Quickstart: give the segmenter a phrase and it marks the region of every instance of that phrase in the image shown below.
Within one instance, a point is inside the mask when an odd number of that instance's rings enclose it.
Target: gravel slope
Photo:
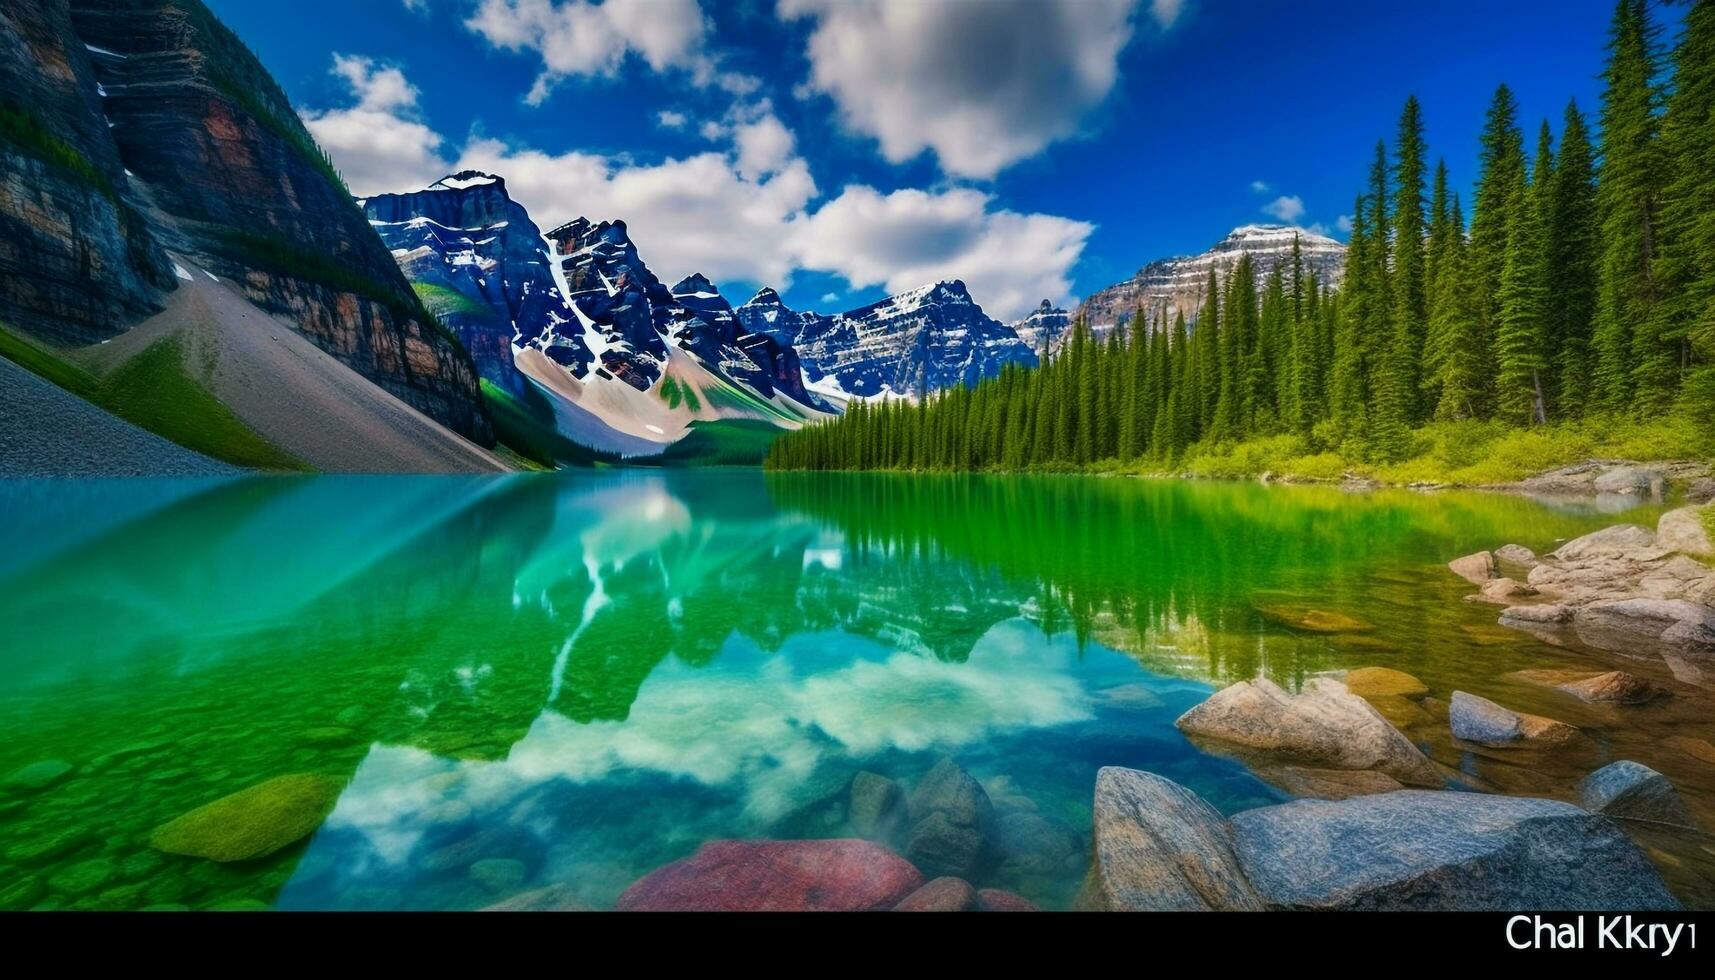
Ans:
[[[6,360],[0,358],[0,477],[207,476],[236,474],[242,471],[187,449],[125,421]]]
[[[90,363],[103,371],[145,350],[160,339],[179,333],[194,375],[244,423],[269,442],[321,471],[359,473],[445,473],[505,471],[511,469],[491,453],[454,433],[376,385],[252,303],[234,289],[184,259],[174,257],[190,275],[168,299],[167,309],[104,345],[88,349]]]

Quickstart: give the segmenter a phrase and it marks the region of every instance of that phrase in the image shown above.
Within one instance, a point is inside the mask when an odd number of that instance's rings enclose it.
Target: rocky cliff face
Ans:
[[[995,374],[1008,362],[1035,366],[1038,358],[1011,328],[989,317],[976,304],[961,281],[953,280],[927,285],[833,317],[789,310],[772,289],[764,289],[735,312],[748,327],[793,344],[815,388],[829,392],[869,397],[891,394],[916,394],[979,381]]]
[[[457,335],[470,352],[481,376],[516,395],[526,382],[513,363],[513,345],[527,343],[558,326],[576,321],[560,295],[552,270],[548,243],[525,209],[509,197],[502,178],[472,171],[450,175],[417,192],[379,195],[358,202],[369,221],[430,310]],[[590,361],[579,330],[569,332],[569,359],[581,365]]]
[[[317,345],[425,414],[485,445],[494,440],[471,360],[456,341],[433,323],[271,78],[249,51],[196,0],[23,0],[8,4],[0,29],[6,49],[7,93],[28,93],[30,113],[77,155],[22,147],[32,170],[55,165],[61,172],[43,189],[11,187],[0,193],[0,270],[6,271],[5,302],[25,329],[79,343],[109,337],[154,308],[174,280],[161,248],[174,250],[240,287],[257,305],[288,320]],[[36,77],[27,88],[13,88],[14,75]],[[69,189],[70,173],[96,190]],[[7,138],[9,160],[22,141]]]
[[[1302,229],[1284,225],[1251,225],[1239,227],[1203,254],[1157,260],[1143,267],[1133,278],[1091,294],[1076,312],[1087,317],[1095,334],[1099,337],[1130,321],[1140,305],[1149,321],[1163,318],[1169,321],[1182,312],[1188,321],[1194,321],[1204,300],[1210,270],[1225,278],[1242,254],[1250,254],[1257,271],[1259,287],[1278,263],[1290,263],[1293,243],[1297,239],[1307,275],[1312,272],[1323,286],[1339,285],[1344,271],[1345,246],[1336,240]]]
[[[135,320],[159,310],[158,293],[173,287],[172,269],[129,193],[123,165],[103,114],[103,96],[89,52],[75,34],[65,0],[9,0],[0,10],[0,322],[65,344],[86,344],[109,338]]]

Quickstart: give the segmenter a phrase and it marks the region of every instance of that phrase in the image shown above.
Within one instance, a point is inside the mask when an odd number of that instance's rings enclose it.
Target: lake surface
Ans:
[[[1435,721],[1409,733],[1478,789],[1574,798],[1577,778],[1613,758],[1635,758],[1671,776],[1706,822],[1715,816],[1715,767],[1665,743],[1670,735],[1715,739],[1710,693],[1677,680],[1662,664],[1552,645],[1495,625],[1496,607],[1462,602],[1470,588],[1444,568],[1448,558],[1514,541],[1537,549],[1623,519],[1652,524],[1660,509],[1543,503],[1513,496],[1105,479],[618,471],[493,477],[262,477],[228,481],[0,482],[0,777],[22,770],[45,778],[0,789],[0,908],[468,909],[556,883],[601,909],[638,877],[719,837],[846,837],[846,786],[863,769],[911,783],[948,755],[985,784],[999,814],[1052,839],[1030,858],[996,863],[977,884],[1011,888],[1049,908],[1069,905],[1083,872],[1095,771],[1104,764],[1150,769],[1189,786],[1226,813],[1290,798],[1242,760],[1199,750],[1173,729],[1173,719],[1223,684],[1263,674],[1291,687],[1317,671],[1383,664],[1418,675],[1441,702],[1457,687],[1581,726],[1590,744],[1572,757],[1462,752]],[[180,814],[280,775],[320,773],[341,785],[333,812],[308,840],[254,861],[226,864],[155,851],[151,833]],[[1675,698],[1652,706],[1597,709],[1505,676],[1524,667],[1620,667],[1673,689]],[[1715,852],[1705,839],[1647,841],[1673,888],[1691,904],[1715,906]],[[1262,611],[1282,606],[1342,613],[1370,626],[1351,634],[1307,635],[1274,625]]]

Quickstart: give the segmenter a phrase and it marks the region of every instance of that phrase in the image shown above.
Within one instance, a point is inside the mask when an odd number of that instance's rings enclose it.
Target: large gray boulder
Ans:
[[[1308,682],[1296,696],[1265,678],[1233,684],[1188,711],[1176,721],[1177,728],[1190,735],[1265,754],[1278,761],[1320,769],[1371,770],[1384,773],[1407,785],[1442,787],[1446,781],[1424,754],[1365,700],[1349,692],[1344,684],[1334,678],[1318,677]]]
[[[1689,828],[1696,826],[1677,790],[1665,776],[1637,762],[1622,759],[1591,773],[1579,786],[1580,802],[1586,809],[1612,817]]]
[[[1192,911],[1261,910],[1264,904],[1242,874],[1233,851],[1228,823],[1202,799],[1182,786],[1152,773],[1107,766],[1098,772],[1094,797],[1094,859],[1078,903],[1083,909],[1111,911]]]
[[[981,784],[950,758],[942,758],[920,781],[906,803],[910,822],[903,855],[931,877],[950,876],[970,878],[986,857],[994,817],[992,804]]]
[[[1292,910],[1654,910],[1680,907],[1642,852],[1610,820],[1558,801],[1448,792],[1406,790],[1333,802],[1306,800],[1239,813],[1230,820],[1234,853],[1247,880],[1269,908]]]

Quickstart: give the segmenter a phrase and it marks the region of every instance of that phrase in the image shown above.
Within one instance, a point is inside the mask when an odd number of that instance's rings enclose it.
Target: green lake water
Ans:
[[[1444,562],[1511,541],[1537,549],[1623,519],[1652,524],[1660,508],[1541,502],[1513,496],[1083,478],[1001,478],[621,471],[492,477],[275,477],[220,481],[9,481],[0,490],[0,908],[468,909],[553,884],[602,909],[638,877],[719,837],[847,837],[847,785],[863,769],[911,783],[949,755],[984,783],[1010,836],[976,883],[1013,889],[1049,908],[1069,905],[1086,865],[1094,773],[1103,764],[1149,769],[1187,785],[1226,813],[1289,799],[1264,768],[1189,744],[1172,720],[1223,684],[1263,674],[1291,687],[1316,672],[1380,664],[1416,674],[1432,691],[1408,733],[1471,789],[1574,799],[1580,776],[1613,759],[1636,758],[1673,778],[1706,825],[1715,826],[1715,766],[1676,747],[1676,739],[1715,740],[1711,693],[1654,658],[1626,659],[1505,630]],[[156,850],[155,829],[192,810],[275,777],[302,772],[332,779],[338,801],[310,837],[259,859],[225,864]],[[1455,688],[1578,725],[1588,738],[1560,753],[1472,752],[1451,742],[1440,706]],[[1597,708],[1507,676],[1523,668],[1618,668],[1671,688],[1674,698],[1644,707]],[[1687,903],[1715,907],[1715,850],[1705,838],[1666,836],[1643,843]],[[1282,609],[1342,613],[1368,628],[1329,636],[1291,631],[1265,613]]]

